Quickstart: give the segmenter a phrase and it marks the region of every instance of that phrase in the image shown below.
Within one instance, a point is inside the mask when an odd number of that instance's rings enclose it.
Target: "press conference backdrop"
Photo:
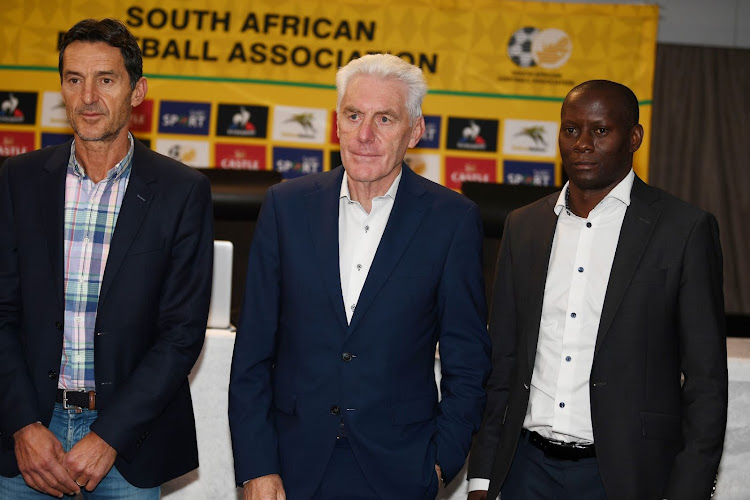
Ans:
[[[423,68],[431,90],[423,105],[427,127],[423,139],[406,159],[423,176],[458,190],[462,181],[559,185],[562,175],[556,143],[561,100],[574,85],[594,77],[619,81],[633,89],[640,100],[646,139],[635,160],[635,171],[647,180],[653,79],[658,13],[656,5],[613,5],[484,0],[380,0],[376,5],[366,1],[257,0],[251,3],[222,0],[134,0],[126,3],[103,0],[5,0],[0,19],[0,156],[8,156],[62,142],[71,136],[59,91],[57,52],[59,37],[80,18],[120,18],[138,38],[144,55],[144,71],[149,80],[148,99],[133,112],[130,130],[153,149],[196,167],[279,170],[286,179],[336,167],[340,158],[335,123],[335,72],[350,60],[369,52],[391,52]]]

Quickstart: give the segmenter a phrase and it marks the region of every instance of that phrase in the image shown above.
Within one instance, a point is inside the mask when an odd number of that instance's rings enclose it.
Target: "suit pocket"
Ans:
[[[641,412],[642,432],[643,437],[647,439],[678,441],[682,439],[682,435],[681,420],[679,416],[675,415],[656,413]]]
[[[428,397],[395,403],[392,407],[392,420],[394,425],[404,425],[427,421],[433,419],[436,413],[435,408],[436,402],[433,397]]]

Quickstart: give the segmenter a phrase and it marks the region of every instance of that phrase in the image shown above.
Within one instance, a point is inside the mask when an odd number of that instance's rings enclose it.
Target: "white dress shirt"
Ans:
[[[359,202],[352,200],[350,194],[348,186],[348,175],[344,172],[340,193],[339,210],[339,265],[342,294],[348,323],[351,323],[358,299],[368,274],[394,204],[402,173],[397,176],[384,196],[380,196],[373,199],[370,213],[366,212]]]
[[[586,444],[593,443],[589,391],[589,381],[598,329],[609,278],[622,224],[630,199],[634,176],[633,170],[599,202],[586,218],[579,217],[565,209],[565,198],[568,188],[567,182],[561,192],[554,209],[558,217],[548,268],[534,369],[531,382],[529,402],[523,427],[536,432],[549,439]],[[489,479],[471,478],[468,490],[488,490]]]

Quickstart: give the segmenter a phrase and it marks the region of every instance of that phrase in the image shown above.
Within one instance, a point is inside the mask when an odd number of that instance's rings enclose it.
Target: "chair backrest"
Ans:
[[[519,185],[473,182],[463,182],[461,192],[479,206],[485,233],[485,237],[500,239],[502,235],[505,220],[510,212],[515,209],[531,203],[548,195],[560,190],[560,188],[553,186]]]
[[[216,240],[214,243],[214,262],[213,269],[212,290],[207,327],[215,329],[226,329],[231,327],[230,315],[231,309],[233,244],[229,241]]]

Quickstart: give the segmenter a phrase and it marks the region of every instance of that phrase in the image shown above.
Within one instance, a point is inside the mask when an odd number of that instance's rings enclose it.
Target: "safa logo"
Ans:
[[[162,101],[160,107],[159,132],[164,133],[199,135],[208,135],[209,129],[209,121],[211,105],[208,103],[190,102],[168,101]]]
[[[510,38],[507,47],[507,53],[512,62],[522,68],[538,67],[546,69],[556,69],[564,65],[571,56],[573,48],[572,40],[564,31],[554,28],[542,30],[528,26],[516,30]]]

